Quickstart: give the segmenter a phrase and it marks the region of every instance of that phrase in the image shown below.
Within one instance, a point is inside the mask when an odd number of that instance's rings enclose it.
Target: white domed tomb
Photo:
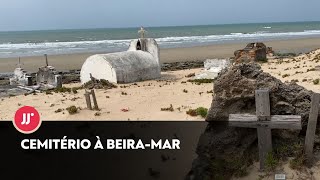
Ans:
[[[113,53],[105,54],[99,54],[91,56],[85,61],[82,67],[80,74],[81,83],[83,84],[91,80],[90,74],[97,79],[104,79],[114,83],[129,83],[141,81],[146,80],[156,79],[161,76],[161,72],[159,56],[159,48],[155,40],[150,38],[144,38],[142,39],[133,40],[130,44],[128,51],[122,52]]]

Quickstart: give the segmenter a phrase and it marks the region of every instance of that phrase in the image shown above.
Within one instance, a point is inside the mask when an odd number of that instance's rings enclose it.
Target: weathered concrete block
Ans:
[[[26,74],[26,72],[23,68],[19,67],[14,70],[14,74],[12,78],[8,79],[10,80],[10,85],[22,85],[24,86],[29,84],[28,78]]]
[[[195,79],[215,79],[219,74],[222,70],[230,66],[231,64],[230,60],[228,59],[208,59],[204,62],[204,66],[205,70],[199,74],[198,73],[195,77]]]
[[[57,72],[54,67],[50,66],[44,66],[38,69],[40,70],[36,73],[36,81],[38,85],[43,85],[56,88],[62,87],[62,76],[57,74]]]

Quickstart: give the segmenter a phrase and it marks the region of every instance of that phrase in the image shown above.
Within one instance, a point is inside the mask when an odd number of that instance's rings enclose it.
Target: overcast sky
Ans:
[[[0,31],[19,30],[52,29],[105,28],[123,27],[152,26],[169,26],[219,24],[265,22],[308,21],[320,21],[319,9],[320,5],[320,0],[235,0],[0,0]]]

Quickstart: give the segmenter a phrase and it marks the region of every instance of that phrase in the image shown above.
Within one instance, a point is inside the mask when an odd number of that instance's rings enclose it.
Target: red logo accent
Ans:
[[[16,129],[20,132],[26,134],[30,134],[34,132],[40,127],[41,123],[40,116],[38,112],[34,107],[29,106],[25,106],[23,107],[22,107],[16,111],[13,123]]]

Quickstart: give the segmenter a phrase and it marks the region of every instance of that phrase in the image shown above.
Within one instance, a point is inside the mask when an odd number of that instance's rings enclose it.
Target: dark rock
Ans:
[[[266,88],[270,90],[270,94],[271,114],[278,115],[285,115],[289,114],[302,116],[303,127],[303,131],[273,130],[272,133],[274,141],[281,139],[289,138],[292,140],[298,139],[299,133],[304,134],[310,109],[310,105],[312,92],[294,83],[288,84],[283,83],[279,80],[267,73],[262,72],[260,66],[253,63],[247,64],[239,64],[232,67],[221,72],[214,83],[214,95],[211,107],[209,111],[206,119],[209,123],[205,131],[200,137],[197,149],[198,158],[193,162],[193,166],[186,179],[219,179],[222,175],[223,179],[229,179],[245,166],[249,166],[257,157],[258,152],[257,145],[257,134],[256,129],[239,128],[229,127],[227,122],[229,114],[244,113],[255,114],[255,89]],[[243,163],[237,165],[239,160]]]

